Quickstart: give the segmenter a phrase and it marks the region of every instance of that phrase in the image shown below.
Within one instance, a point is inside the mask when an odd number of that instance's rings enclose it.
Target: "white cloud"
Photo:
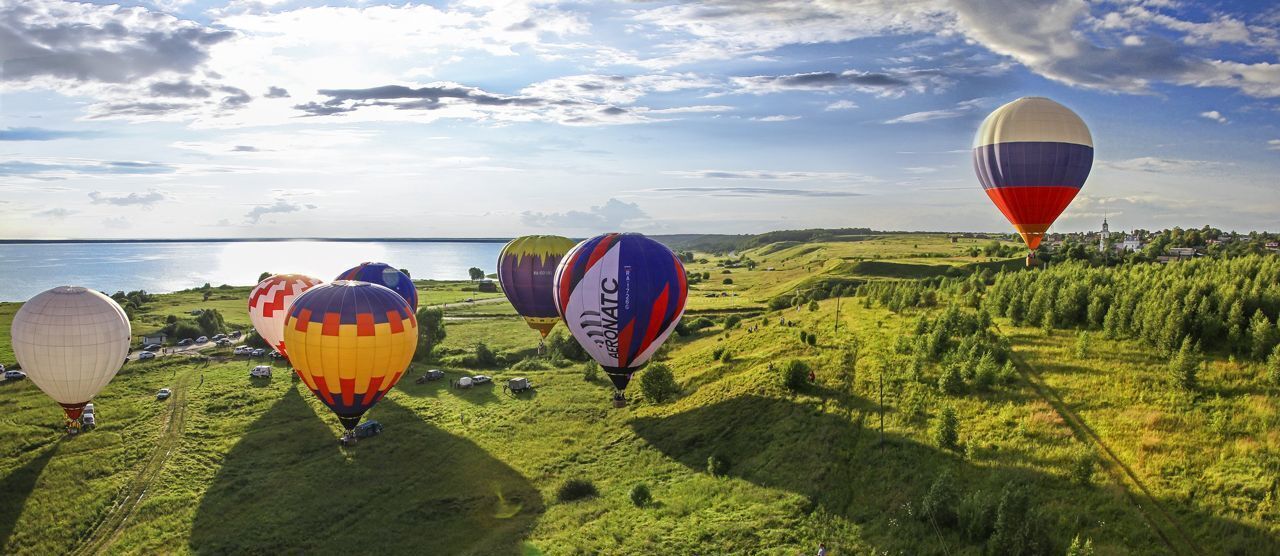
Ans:
[[[856,181],[863,182],[874,181],[874,179],[864,175],[845,172],[787,171],[741,170],[699,170],[695,171],[664,171],[662,174],[683,178],[748,180],[793,181]]]
[[[826,111],[833,111],[850,110],[858,108],[858,105],[852,101],[848,100],[841,100],[827,105],[824,109]]]
[[[921,123],[935,120],[955,118],[971,114],[985,103],[987,99],[980,98],[963,101],[950,108],[910,113],[884,121],[885,124],[900,124]]]
[[[1100,161],[1099,165],[1105,167],[1123,171],[1157,173],[1174,174],[1180,173],[1184,174],[1219,169],[1227,165],[1221,162],[1201,160],[1154,157],[1139,157],[1130,159],[1111,161]]]
[[[801,116],[795,115],[768,115],[770,116],[754,117],[748,118],[753,121],[766,122],[783,122],[801,119]]]
[[[1268,146],[1268,150],[1280,150],[1280,139],[1272,139],[1267,142]]]
[[[1223,124],[1228,123],[1229,120],[1217,110],[1212,110],[1208,111],[1202,112],[1199,115],[1204,118]]]

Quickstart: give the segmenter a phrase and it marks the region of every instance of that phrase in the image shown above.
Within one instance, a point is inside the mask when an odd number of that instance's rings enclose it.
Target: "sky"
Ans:
[[[1005,232],[1012,229],[978,186],[969,155],[975,130],[990,110],[1022,96],[1047,96],[1077,111],[1091,129],[1096,151],[1089,181],[1052,231],[1097,230],[1105,215],[1114,230],[1212,226],[1235,231],[1280,230],[1280,4],[1260,1],[1112,0],[920,0],[629,2],[470,0],[425,3],[309,2],[294,0],[125,0],[118,3],[0,0],[0,238],[435,237],[506,237],[534,232],[581,237],[609,231],[656,233],[745,233],[816,227]]]

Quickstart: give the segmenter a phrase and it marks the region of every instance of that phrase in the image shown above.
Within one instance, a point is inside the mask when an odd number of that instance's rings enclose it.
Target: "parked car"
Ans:
[[[194,340],[190,338],[186,338],[181,340],[176,344],[179,346],[189,346],[194,344]]]
[[[474,384],[481,384],[490,383],[493,379],[487,375],[476,375],[472,377]]]
[[[232,345],[232,343],[230,340],[223,338],[225,339],[216,340],[215,344],[219,347],[228,347]]]
[[[237,330],[238,331],[234,331],[227,337],[232,339],[236,339],[240,338],[241,334],[241,332]]]
[[[18,370],[9,370],[4,372],[3,376],[5,380],[18,380],[25,379],[27,375],[23,372]]]
[[[197,343],[205,343],[209,341],[208,337],[206,336],[200,336],[194,341]]]
[[[82,410],[82,414],[95,414],[95,408],[93,403],[87,403]]]
[[[269,357],[273,359],[280,359],[284,357],[278,352],[273,350],[268,353]]]
[[[90,429],[96,427],[96,416],[92,413],[82,413],[80,420],[82,429],[85,430]]]
[[[152,352],[160,350],[163,347],[159,344],[154,343],[148,344],[142,347],[142,350],[147,351],[152,351]]]
[[[224,339],[227,338],[226,334],[220,334],[213,335],[211,339],[216,342]]]
[[[267,351],[261,348],[256,348],[258,349],[253,349],[252,354],[252,356],[257,357],[261,357],[265,355],[266,352]]]
[[[171,389],[167,388],[162,388],[157,392],[156,397],[157,400],[164,400],[170,397],[172,393]]]
[[[251,353],[251,348],[242,345],[236,347],[233,351],[233,355],[245,355]]]
[[[137,356],[137,360],[141,361],[142,360],[147,360],[156,358],[157,354],[153,352],[149,351],[141,351]]]
[[[260,365],[253,368],[250,373],[250,378],[270,378],[272,375],[272,366]]]

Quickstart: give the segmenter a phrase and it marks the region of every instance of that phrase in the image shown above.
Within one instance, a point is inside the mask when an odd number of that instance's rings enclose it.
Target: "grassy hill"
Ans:
[[[581,363],[535,357],[537,339],[505,302],[447,307],[447,336],[440,350],[450,379],[479,371],[494,374],[498,385],[453,391],[446,381],[417,385],[409,376],[368,415],[387,426],[382,435],[346,449],[335,443],[341,429],[329,411],[283,371],[267,382],[247,378],[252,363],[219,353],[129,364],[96,401],[103,425],[75,439],[59,434],[60,411],[29,383],[0,384],[0,554],[141,553],[717,554],[796,554],[826,543],[835,553],[980,554],[1033,538],[1026,553],[1062,554],[1075,536],[1090,539],[1098,554],[1260,554],[1280,552],[1280,515],[1275,504],[1277,396],[1253,364],[1214,358],[1203,378],[1213,394],[1187,412],[1159,386],[1164,361],[1133,342],[1096,339],[1080,354],[1072,334],[994,323],[1013,351],[1011,373],[989,388],[949,392],[938,389],[945,363],[914,364],[909,353],[926,338],[921,326],[946,315],[942,307],[891,311],[865,298],[847,297],[771,311],[768,301],[831,280],[877,284],[972,272],[995,262],[963,256],[965,241],[915,234],[860,240],[761,245],[730,255],[698,254],[688,270],[712,276],[691,287],[689,310],[713,318],[714,326],[677,338],[665,358],[682,390],[675,400],[656,404],[630,388],[631,407],[610,408],[607,380],[586,378]],[[456,303],[472,296],[464,283],[423,284],[423,298]],[[480,341],[514,364],[482,369],[462,366]],[[792,360],[808,363],[818,380],[792,390],[779,377]],[[599,495],[562,502],[557,491],[570,478],[591,481]],[[196,293],[161,296],[149,314],[203,305]],[[940,445],[936,430],[946,408],[958,419],[956,444]],[[503,379],[527,375],[538,388],[517,398],[501,392]],[[640,482],[651,490],[654,502],[638,508],[628,494]],[[169,401],[155,401],[154,390],[168,386],[177,392]],[[717,474],[709,472],[708,459],[724,462]],[[0,305],[2,321],[15,306]]]

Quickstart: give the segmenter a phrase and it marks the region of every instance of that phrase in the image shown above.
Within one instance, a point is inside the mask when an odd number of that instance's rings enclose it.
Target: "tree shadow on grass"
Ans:
[[[493,554],[514,552],[524,534],[545,508],[539,493],[522,475],[468,440],[444,432],[388,398],[380,402],[370,414],[386,427],[382,434],[345,449],[338,446],[336,419],[325,411],[318,416],[295,388],[256,421],[229,454],[199,505],[190,540],[190,549],[197,554],[264,553],[339,554]]]
[[[1078,485],[1061,476],[1048,474],[997,458],[973,464],[952,453],[894,434],[886,434],[884,446],[878,445],[877,432],[869,425],[860,429],[853,421],[833,414],[814,411],[813,406],[775,398],[744,396],[663,418],[638,418],[630,423],[637,434],[663,453],[697,472],[706,473],[709,457],[715,455],[730,462],[727,474],[761,486],[786,490],[807,497],[809,509],[821,508],[860,525],[860,535],[878,549],[916,554],[939,553],[961,547],[981,548],[983,541],[966,538],[959,529],[936,530],[919,516],[920,501],[943,469],[954,473],[961,493],[980,491],[996,498],[1007,483],[1016,482],[1029,486],[1035,505],[1047,513],[1043,524],[1050,539],[1049,553],[1063,553],[1075,533],[1131,552],[1160,553],[1167,549],[1158,536],[1144,525],[1137,510],[1108,489]],[[1276,550],[1276,540],[1267,540],[1265,532],[1234,521],[1198,512],[1191,516],[1181,512],[1183,527],[1191,526],[1235,539],[1232,546]],[[1211,549],[1210,536],[1202,535],[1200,542]]]
[[[43,470],[58,450],[59,440],[23,465],[7,474],[0,482],[0,552],[4,551],[21,515],[27,500],[32,493]]]

